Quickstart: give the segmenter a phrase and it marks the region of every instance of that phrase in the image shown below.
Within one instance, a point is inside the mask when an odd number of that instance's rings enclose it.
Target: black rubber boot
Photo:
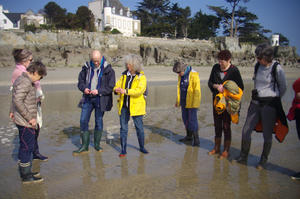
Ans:
[[[140,148],[140,152],[145,153],[143,154],[148,154],[149,152],[145,149],[144,144],[144,136],[140,136],[142,137],[138,137],[138,140]]]
[[[187,135],[183,138],[178,140],[181,142],[188,142],[193,140],[192,133],[191,131],[187,130],[186,129],[186,133]]]
[[[193,131],[192,134],[193,139],[192,146],[200,147],[198,146],[200,146],[200,142],[199,138],[198,131]]]
[[[36,183],[44,181],[42,180],[44,179],[40,177],[36,177],[31,171],[31,168],[30,163],[20,163],[19,166],[19,170],[20,176],[22,180],[23,183],[25,184],[32,183]]]
[[[81,146],[78,150],[73,151],[73,153],[78,154],[84,152],[88,152],[89,148],[90,139],[90,135],[89,131],[85,131],[81,132],[82,145]]]
[[[242,140],[241,149],[240,156],[235,159],[236,162],[242,164],[247,165],[248,155],[250,150],[251,142],[251,141],[246,140]]]
[[[94,147],[96,151],[98,151],[102,152],[104,150],[100,147],[100,143],[102,135],[102,131],[94,131]]]
[[[256,168],[260,170],[265,169],[269,154],[271,149],[272,143],[273,142],[266,143],[268,142],[264,142],[263,149],[263,151],[259,162]]]

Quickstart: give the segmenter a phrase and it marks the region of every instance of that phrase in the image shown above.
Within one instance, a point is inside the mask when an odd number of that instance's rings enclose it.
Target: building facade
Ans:
[[[88,8],[89,6],[89,8],[92,12],[95,18],[95,26],[98,31],[109,30],[117,29],[119,31],[125,36],[132,36],[138,34],[140,34],[141,30],[141,24],[140,20],[134,19],[132,16],[129,8],[122,5],[119,0],[94,0],[93,2],[89,2]]]
[[[7,10],[4,10],[2,5],[0,5],[0,29],[20,29],[21,13],[11,13]]]

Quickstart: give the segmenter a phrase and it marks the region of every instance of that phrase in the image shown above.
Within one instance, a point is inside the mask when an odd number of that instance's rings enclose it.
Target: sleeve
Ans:
[[[79,74],[78,79],[78,83],[77,85],[78,89],[82,92],[84,92],[85,89],[89,87],[86,85],[86,70],[82,70]]]
[[[24,101],[26,97],[30,90],[30,85],[26,85],[26,83],[20,82],[18,82],[18,83],[14,85],[13,101],[13,105],[14,104],[16,109],[21,115],[23,117],[28,121],[29,121],[34,118],[31,118],[31,115],[29,111],[24,104]]]
[[[145,75],[142,75],[140,78],[138,86],[135,88],[128,89],[126,95],[133,96],[133,97],[137,97],[141,95],[143,95],[144,91],[145,93],[147,81]]]
[[[281,97],[285,94],[287,87],[287,85],[284,71],[282,67],[280,66],[282,65],[278,65],[277,68],[277,78],[279,93],[280,97]]]
[[[240,72],[236,66],[235,69],[236,67],[235,78],[236,82],[240,89],[241,88],[243,90],[244,90],[244,86],[242,78]]]
[[[115,73],[113,69],[112,68],[108,74],[108,80],[102,88],[101,86],[99,90],[98,91],[98,92],[100,96],[103,95],[109,95],[113,92],[115,84]]]
[[[121,88],[122,87],[123,75],[122,75],[116,83],[113,89],[114,92],[115,90],[117,88]],[[120,93],[113,92],[116,94],[116,95]]]
[[[208,82],[208,87],[210,88],[211,92],[214,92],[215,88],[213,88],[214,81],[215,65],[214,65],[211,71],[210,76]]]

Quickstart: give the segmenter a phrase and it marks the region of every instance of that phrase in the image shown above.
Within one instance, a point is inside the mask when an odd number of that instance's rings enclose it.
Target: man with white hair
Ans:
[[[82,108],[80,120],[80,133],[82,141],[82,144],[80,148],[73,152],[78,154],[83,152],[87,152],[89,148],[90,134],[88,130],[88,126],[91,114],[94,109],[95,111],[95,117],[94,140],[94,147],[96,151],[102,151],[102,148],[100,147],[100,143],[103,130],[103,117],[105,111],[110,111],[113,105],[112,99],[112,94],[115,83],[115,73],[111,66],[101,54],[99,50],[93,50],[90,56],[90,61],[86,62],[81,71],[78,78],[78,89],[84,94],[80,103],[80,107]]]

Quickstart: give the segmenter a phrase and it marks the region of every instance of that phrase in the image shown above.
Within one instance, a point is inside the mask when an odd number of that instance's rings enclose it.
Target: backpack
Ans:
[[[277,79],[277,66],[280,64],[277,62],[275,62],[272,67],[271,74],[274,80],[274,84],[273,88],[275,92],[275,87],[277,84],[278,89],[279,87]],[[260,64],[259,63],[258,61],[255,65],[254,71],[254,75],[253,80],[257,79],[256,78],[256,75]]]

